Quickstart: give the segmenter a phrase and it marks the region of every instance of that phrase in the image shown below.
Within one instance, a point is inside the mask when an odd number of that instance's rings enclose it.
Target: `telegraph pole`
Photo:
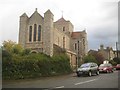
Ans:
[[[118,43],[116,41],[116,47],[117,59],[118,57]]]

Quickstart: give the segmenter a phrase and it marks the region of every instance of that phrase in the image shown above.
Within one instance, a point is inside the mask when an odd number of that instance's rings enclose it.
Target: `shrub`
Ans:
[[[113,61],[117,63],[118,64],[120,64],[120,58],[115,57],[114,59],[113,57]]]
[[[117,62],[116,62],[112,60],[110,62],[113,66],[117,65]]]
[[[91,55],[87,55],[89,56],[84,57],[83,61],[84,59],[84,63],[93,62],[98,64],[98,62],[95,58],[95,57]]]
[[[3,79],[21,79],[30,78],[37,77],[46,76],[57,75],[71,72],[71,70],[69,62],[69,57],[68,59],[67,55],[61,54],[60,56],[58,55],[52,57],[52,58],[44,54],[39,54],[41,53],[35,54],[31,53],[33,54],[25,55],[24,56],[18,55],[16,54],[12,55],[12,59],[11,61],[9,60],[5,60],[3,57],[3,66],[2,70],[3,74]]]
[[[26,55],[30,54],[31,49],[30,51],[30,49],[25,49],[22,51],[22,55]]]

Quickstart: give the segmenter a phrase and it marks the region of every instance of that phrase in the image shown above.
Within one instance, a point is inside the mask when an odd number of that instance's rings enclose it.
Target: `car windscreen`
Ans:
[[[117,64],[117,66],[120,66],[120,64]]]
[[[83,64],[79,67],[84,68],[90,67],[90,64]]]

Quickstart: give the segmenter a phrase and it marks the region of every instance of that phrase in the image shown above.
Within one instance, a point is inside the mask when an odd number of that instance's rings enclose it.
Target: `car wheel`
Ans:
[[[92,74],[91,71],[90,70],[88,74],[91,78]]]
[[[115,71],[116,71],[116,68],[112,69]]]
[[[115,70],[111,70],[112,74],[114,71]]]
[[[77,74],[78,77],[81,77],[79,76],[81,75]]]
[[[108,73],[109,73],[109,70],[105,71]]]
[[[97,71],[96,74],[99,75],[99,71]]]
[[[80,75],[81,74],[77,73],[77,76],[80,77]]]

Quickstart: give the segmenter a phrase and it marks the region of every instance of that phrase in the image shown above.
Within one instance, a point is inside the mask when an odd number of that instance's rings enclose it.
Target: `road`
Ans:
[[[71,74],[67,75],[59,76],[49,77],[37,79],[29,80],[25,80],[9,81],[4,81],[3,84],[3,88],[45,88],[49,90],[50,89],[68,88],[118,88],[118,71],[114,71],[114,73],[107,73],[109,74],[103,73],[99,75],[98,76],[94,75],[90,77],[84,76],[78,77],[77,78],[76,73]]]

